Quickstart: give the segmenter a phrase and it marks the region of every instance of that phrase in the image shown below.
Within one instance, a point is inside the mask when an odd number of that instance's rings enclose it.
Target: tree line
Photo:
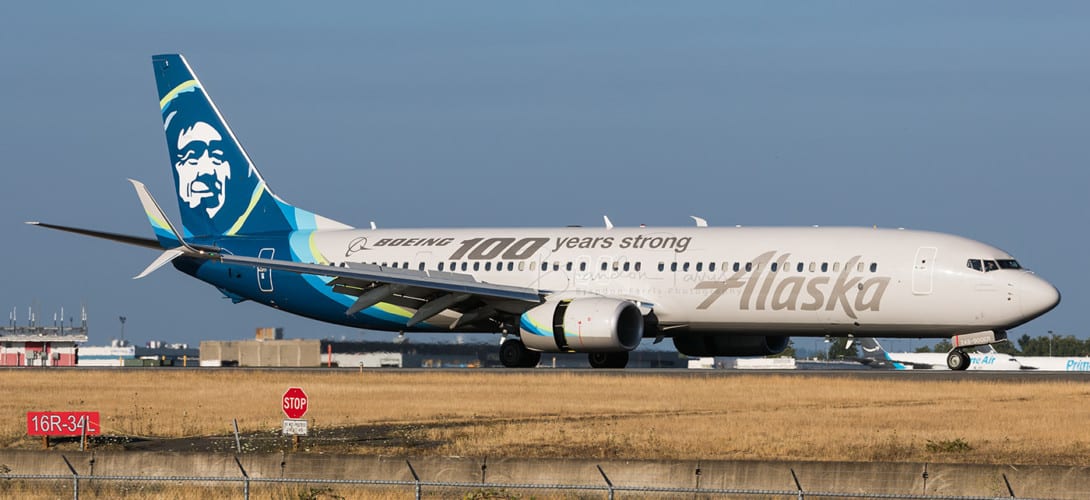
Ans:
[[[999,343],[994,345],[997,352],[1013,355],[1036,356],[1085,356],[1090,355],[1090,340],[1081,340],[1071,335],[1047,335],[1034,337],[1024,334],[1017,339]],[[950,341],[943,340],[931,347],[925,346],[917,349],[916,352],[948,352],[952,347]]]

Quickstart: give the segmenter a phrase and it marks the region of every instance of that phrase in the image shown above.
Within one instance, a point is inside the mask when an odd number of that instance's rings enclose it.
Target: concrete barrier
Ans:
[[[298,478],[391,480],[412,481],[406,460],[410,461],[422,481],[513,484],[605,485],[599,465],[615,486],[783,490],[795,490],[794,472],[804,490],[848,493],[983,496],[1009,496],[1003,476],[1008,478],[1017,497],[1090,498],[1090,469],[1085,467],[952,464],[826,462],[618,460],[504,458],[404,457],[341,455],[297,454],[245,454],[238,459],[251,478]],[[233,454],[119,451],[75,452],[19,450],[0,450],[0,470],[8,474],[70,474],[60,455],[64,454],[81,475],[143,476],[242,477]]]

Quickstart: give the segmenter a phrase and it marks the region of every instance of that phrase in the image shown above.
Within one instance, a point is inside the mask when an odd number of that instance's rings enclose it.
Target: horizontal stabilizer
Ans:
[[[56,225],[34,221],[30,221],[25,224],[58,230],[88,236],[120,242],[132,245],[141,246],[149,248],[162,249],[160,242],[155,239],[120,234],[66,226]]]
[[[176,258],[186,253],[184,249],[176,248],[167,250],[156,259],[142,272],[132,279],[140,279],[150,274],[164,265],[172,261]]]

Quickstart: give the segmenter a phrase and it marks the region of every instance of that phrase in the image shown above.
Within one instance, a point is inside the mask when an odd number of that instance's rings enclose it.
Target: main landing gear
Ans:
[[[953,349],[948,353],[947,360],[947,365],[950,370],[960,371],[967,370],[971,362],[970,356],[961,349]]]
[[[538,366],[542,353],[528,349],[522,341],[516,338],[509,338],[500,345],[500,361],[507,368],[532,368]],[[595,352],[588,354],[588,359],[592,368],[616,369],[625,368],[629,359],[629,352]]]
[[[514,368],[531,368],[536,367],[540,360],[541,353],[527,349],[521,340],[511,338],[502,343],[500,349],[500,360],[505,367]]]
[[[620,369],[626,366],[629,359],[629,354],[626,350],[625,352],[594,352],[588,354],[589,362],[592,368]]]

